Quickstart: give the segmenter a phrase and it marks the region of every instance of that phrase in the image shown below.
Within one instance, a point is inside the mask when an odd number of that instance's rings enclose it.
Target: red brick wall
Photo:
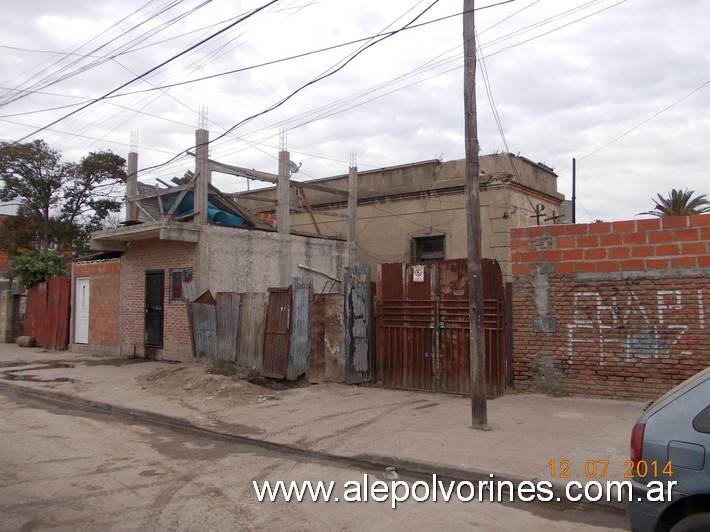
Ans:
[[[185,359],[192,356],[191,343],[185,302],[169,302],[170,269],[193,268],[193,279],[197,281],[197,244],[191,243],[152,240],[143,242],[139,241],[132,242],[122,258],[122,306],[121,310],[122,348],[123,354],[132,354],[135,346],[137,355],[143,357],[145,305],[145,270],[164,270],[164,308],[163,348],[159,354],[160,359]]]
[[[74,264],[74,278],[90,278],[89,301],[90,314],[89,319],[89,345],[107,347],[119,347],[119,314],[120,292],[120,260],[116,260],[89,262],[79,262]]]
[[[654,398],[710,364],[710,215],[601,223],[534,227],[512,230],[514,343],[516,386],[533,390],[624,398]]]

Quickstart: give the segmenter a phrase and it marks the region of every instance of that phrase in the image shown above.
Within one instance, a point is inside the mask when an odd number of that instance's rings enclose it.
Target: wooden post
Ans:
[[[467,213],[468,273],[470,331],[469,339],[470,361],[470,376],[472,425],[474,429],[487,430],[486,377],[484,339],[481,254],[481,224],[480,220],[479,175],[476,97],[475,90],[476,53],[475,43],[474,0],[464,0],[463,27],[464,49],[464,87],[466,178]]]

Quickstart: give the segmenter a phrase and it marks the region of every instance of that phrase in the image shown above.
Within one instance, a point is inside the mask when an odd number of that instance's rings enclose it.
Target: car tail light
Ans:
[[[630,458],[635,467],[637,463],[641,460],[642,456],[643,439],[645,427],[645,423],[637,423],[633,428],[631,435],[630,446]]]

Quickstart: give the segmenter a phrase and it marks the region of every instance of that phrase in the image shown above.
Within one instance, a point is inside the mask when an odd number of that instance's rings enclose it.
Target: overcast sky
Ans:
[[[287,145],[293,160],[302,163],[301,179],[347,173],[352,151],[361,170],[439,158],[447,160],[463,158],[462,0],[281,0],[238,22],[268,1],[135,0],[28,0],[4,3],[0,26],[0,139],[8,141],[42,138],[69,160],[78,160],[92,151],[110,149],[126,158],[132,141],[139,155],[142,182],[168,181],[194,166],[185,150],[194,146],[194,131],[205,117],[212,140],[211,158],[276,174],[280,130],[287,129]],[[518,0],[507,2],[477,0],[476,26],[481,54],[477,76],[479,140],[482,154],[509,151],[555,168],[559,191],[571,197],[571,158],[577,158],[578,221],[630,219],[654,206],[651,197],[678,187],[710,195],[710,2],[699,0]],[[244,188],[244,181],[215,174],[214,183],[226,192]],[[385,39],[376,35],[414,25]],[[340,70],[314,84],[309,82],[342,66]],[[280,107],[267,111],[302,87]],[[368,48],[344,64],[366,44]]]

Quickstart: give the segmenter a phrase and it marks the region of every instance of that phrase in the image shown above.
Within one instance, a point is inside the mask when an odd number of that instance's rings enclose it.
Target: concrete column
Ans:
[[[290,154],[286,151],[279,151],[279,166],[277,186],[277,199],[278,203],[277,208],[277,229],[279,234],[288,235],[290,231],[290,222],[289,218],[290,214]]]
[[[351,166],[349,170],[348,191],[348,235],[347,240],[350,248],[349,259],[348,263],[352,266],[356,264],[356,254],[355,250],[356,236],[357,211],[358,189],[358,171],[356,166]]]
[[[207,225],[207,220],[208,192],[211,181],[211,169],[209,161],[209,132],[199,128],[196,132],[196,167],[195,171],[196,175],[194,190],[194,223],[200,225]]]
[[[137,172],[138,160],[138,155],[135,151],[128,154],[127,180],[126,195],[126,208],[125,217],[126,221],[133,221],[137,220],[137,216],[135,198],[138,194]]]

